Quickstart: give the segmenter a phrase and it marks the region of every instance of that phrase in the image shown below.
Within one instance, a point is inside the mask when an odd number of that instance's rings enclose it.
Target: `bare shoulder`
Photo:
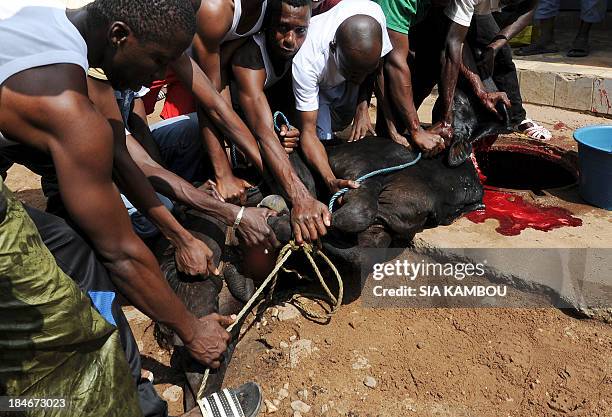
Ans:
[[[252,37],[247,41],[232,55],[232,66],[238,69],[243,68],[253,70],[264,70],[265,67],[261,51],[259,47]]]
[[[201,4],[197,12],[197,32],[203,41],[210,40],[220,41],[230,29],[233,21],[234,6],[232,0],[202,0]]]
[[[0,129],[13,139],[21,143],[47,151],[55,144],[80,137],[90,130],[103,129],[105,119],[98,114],[88,97],[86,77],[83,69],[73,64],[56,64],[23,71],[7,79],[0,89],[2,100],[2,110],[0,114]]]

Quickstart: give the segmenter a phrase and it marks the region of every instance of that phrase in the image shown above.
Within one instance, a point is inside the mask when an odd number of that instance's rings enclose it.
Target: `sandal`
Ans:
[[[537,44],[532,44],[525,47],[520,48],[514,52],[515,55],[520,56],[524,56],[537,55],[542,54],[555,53],[559,52],[558,47],[553,43],[551,44],[541,45]]]
[[[590,48],[587,40],[575,40],[567,53],[567,57],[584,57],[588,56],[590,52]]]
[[[235,389],[223,389],[222,391],[214,393],[198,401],[198,404],[202,413],[203,417],[257,417],[261,408],[263,395],[260,386],[254,382],[248,382]]]
[[[517,130],[521,133],[532,139],[544,141],[549,141],[552,137],[551,132],[543,126],[540,125],[530,119],[525,119],[517,126]]]

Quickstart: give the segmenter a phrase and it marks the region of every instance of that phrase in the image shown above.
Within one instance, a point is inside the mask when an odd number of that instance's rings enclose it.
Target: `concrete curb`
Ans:
[[[600,67],[529,61],[515,59],[523,101],[528,103],[545,105],[565,109],[591,112],[603,116],[612,117],[612,69]]]
[[[570,309],[586,317],[608,323],[612,323],[612,308],[604,308],[591,306],[583,297],[583,284],[594,284],[599,287],[609,289],[611,282],[601,270],[597,270],[584,283],[578,280],[581,271],[579,267],[577,275],[575,269],[582,263],[593,265],[593,262],[601,261],[596,252],[584,250],[585,259],[580,260],[582,253],[573,253],[567,250],[559,249],[558,258],[547,259],[542,257],[541,252],[536,249],[516,249],[523,257],[521,264],[516,262],[516,254],[509,256],[500,249],[497,257],[494,249],[445,249],[437,247],[422,239],[417,236],[413,241],[412,252],[442,262],[450,262],[477,263],[483,261],[482,256],[486,252],[487,266],[487,277],[491,283],[508,285],[526,293],[538,294],[550,300],[558,308]]]

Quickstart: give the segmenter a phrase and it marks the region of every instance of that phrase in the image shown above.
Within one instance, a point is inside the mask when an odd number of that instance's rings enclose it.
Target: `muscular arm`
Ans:
[[[453,121],[452,108],[455,90],[459,73],[467,71],[463,66],[462,54],[463,44],[469,27],[462,26],[454,22],[451,22],[442,58],[443,62],[440,86],[440,90],[442,102],[442,122],[450,127]]]
[[[143,100],[140,98],[135,98],[134,103],[133,110],[129,117],[128,124],[129,122],[129,129],[133,136],[146,151],[159,165],[163,165],[163,163],[159,148],[152,136],[149,126],[148,127],[146,112]]]
[[[239,207],[221,202],[215,199],[206,192],[196,188],[191,184],[172,172],[164,168],[155,161],[132,135],[128,135],[126,139],[128,151],[136,163],[147,177],[157,191],[193,208],[204,213],[212,215],[221,220],[227,225],[231,225],[234,221],[238,213]]]
[[[309,165],[315,169],[319,174],[327,186],[336,178],[329,164],[327,154],[323,145],[317,136],[316,130],[317,110],[313,111],[298,111],[299,116],[301,135],[301,149]]]
[[[246,49],[239,52],[234,62],[232,69],[238,85],[239,102],[246,115],[247,121],[258,139],[262,154],[266,164],[292,204],[291,217],[292,227],[297,243],[315,240],[327,233],[326,229],[331,223],[331,216],[327,208],[312,196],[296,174],[283,147],[278,139],[274,130],[271,110],[264,92],[264,87],[266,74],[264,68],[252,69],[253,62],[249,63],[250,68],[239,62],[241,58],[248,59]]]
[[[217,91],[221,91],[221,56],[220,47],[223,39],[231,27],[233,18],[233,10],[229,6],[229,2],[221,0],[209,0],[200,5],[196,17],[196,34],[192,46],[196,61],[210,80]]]
[[[193,339],[195,318],[178,299],[162,276],[156,260],[146,246],[134,233],[125,209],[111,178],[113,147],[112,130],[105,118],[96,111],[87,97],[87,89],[82,69],[72,65],[54,65],[25,71],[12,77],[2,86],[3,114],[0,118],[8,123],[0,123],[5,133],[20,139],[24,143],[49,152],[55,164],[61,195],[70,216],[88,237],[107,268],[115,285],[136,307],[155,320],[168,325],[187,343]],[[28,88],[26,94],[21,93],[23,88]],[[85,131],[89,133],[87,138],[82,137]]]
[[[264,68],[254,69],[246,67],[243,62],[238,62],[238,56],[231,67],[238,87],[238,101],[245,114],[249,126],[255,135],[260,147],[263,158],[275,179],[285,192],[292,203],[309,195],[308,191],[299,178],[292,167],[285,151],[277,137],[273,127],[272,112],[264,92],[264,86],[266,75]]]
[[[243,151],[247,157],[256,167],[261,173],[263,170],[263,165],[260,153],[255,139],[248,128],[240,118],[233,110],[230,105],[215,89],[211,82],[197,64],[185,54],[184,54],[170,65],[181,81],[192,91],[205,115],[214,125],[217,128]]]
[[[413,134],[421,128],[417,112],[414,103],[410,69],[408,64],[409,48],[409,36],[392,30],[388,30],[389,35],[393,48],[391,52],[386,56],[384,70],[386,75],[385,79],[388,84],[388,90],[389,97],[403,124]]]
[[[502,29],[498,34],[505,36],[504,44],[517,35],[526,27],[532,22],[535,11],[537,4],[537,0],[530,0],[520,5],[524,11],[517,19],[507,26]]]
[[[195,238],[189,232],[185,230],[159,200],[153,188],[150,183],[131,157],[126,146],[124,125],[116,101],[112,87],[108,83],[88,78],[89,96],[99,110],[109,121],[113,129],[114,143],[114,175],[128,199],[159,228],[163,235],[171,241],[175,247],[183,245],[189,245]]]

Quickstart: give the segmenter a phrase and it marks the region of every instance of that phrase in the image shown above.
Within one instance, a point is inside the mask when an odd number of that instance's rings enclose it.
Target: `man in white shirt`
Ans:
[[[327,12],[312,18],[307,39],[294,59],[292,68],[294,92],[301,130],[301,147],[307,161],[320,175],[331,193],[348,186],[356,189],[357,184],[351,181],[336,178],[329,165],[325,149],[321,141],[332,139],[334,132],[342,130],[354,120],[350,140],[358,140],[373,131],[368,112],[369,101],[372,93],[375,79],[381,64],[381,60],[392,48],[387,32],[384,13],[378,4],[365,0],[344,0]]]

